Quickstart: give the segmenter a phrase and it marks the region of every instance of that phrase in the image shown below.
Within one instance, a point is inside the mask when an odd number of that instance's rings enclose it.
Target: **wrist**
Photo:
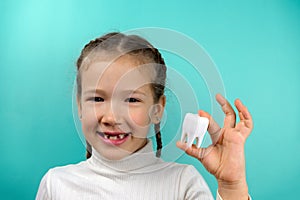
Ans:
[[[237,199],[238,200],[248,200],[248,186],[246,180],[237,181],[233,182],[219,181],[218,179],[218,191],[223,200],[227,200],[228,199],[233,200]]]

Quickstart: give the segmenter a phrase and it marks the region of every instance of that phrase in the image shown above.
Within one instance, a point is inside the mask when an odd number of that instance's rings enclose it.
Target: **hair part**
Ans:
[[[126,35],[122,33],[116,32],[111,32],[93,40],[86,44],[82,50],[80,56],[77,61],[77,75],[76,79],[77,85],[77,98],[81,99],[82,86],[81,83],[81,69],[82,69],[86,59],[100,52],[111,54],[116,53],[121,56],[124,55],[128,55],[132,56],[136,59],[145,64],[152,63],[156,64],[154,68],[156,73],[155,72],[155,77],[151,85],[151,89],[153,93],[154,103],[157,103],[164,93],[166,77],[166,66],[164,60],[161,55],[159,51],[148,42],[148,41],[141,37],[136,35]],[[156,138],[157,147],[156,156],[159,157],[161,156],[162,142],[160,128],[160,123],[156,123],[154,127]],[[90,158],[92,154],[92,148],[90,144],[86,140],[86,159]]]

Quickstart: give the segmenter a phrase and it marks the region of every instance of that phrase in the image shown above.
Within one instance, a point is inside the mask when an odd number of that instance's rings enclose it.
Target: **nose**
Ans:
[[[118,118],[116,109],[114,109],[112,105],[109,103],[105,106],[105,110],[103,110],[103,113],[99,120],[100,120],[99,123],[103,124],[105,126],[115,126],[120,125],[119,119]]]

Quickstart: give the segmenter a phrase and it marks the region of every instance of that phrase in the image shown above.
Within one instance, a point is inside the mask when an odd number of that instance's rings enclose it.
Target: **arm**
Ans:
[[[236,114],[228,101],[220,95],[217,95],[216,98],[222,109],[225,114],[224,125],[222,129],[207,112],[199,111],[199,115],[210,119],[208,130],[212,139],[213,144],[206,148],[198,148],[194,145],[191,147],[187,147],[186,144],[178,141],[176,146],[185,151],[189,155],[198,159],[211,174],[214,175],[218,183],[218,192],[223,200],[236,200],[234,199],[243,200],[248,200],[248,187],[246,179],[245,164],[244,145],[253,128],[253,123],[252,118],[248,110],[238,98],[235,102],[235,105],[239,113],[240,122],[236,123]]]

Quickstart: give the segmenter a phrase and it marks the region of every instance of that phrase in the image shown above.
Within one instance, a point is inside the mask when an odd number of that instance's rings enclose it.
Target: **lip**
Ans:
[[[131,133],[129,132],[130,133],[120,132],[98,132],[97,130],[97,133],[100,138],[103,141],[107,144],[112,145],[120,145],[127,141],[127,140],[130,136]],[[111,136],[115,136],[121,134],[126,134],[128,135],[123,138],[124,139],[119,139],[113,140],[104,138],[104,134],[111,135]]]
[[[112,135],[113,136],[121,134],[128,134],[130,133],[120,132],[102,132],[108,135]],[[100,133],[101,133],[101,132],[100,131]]]

